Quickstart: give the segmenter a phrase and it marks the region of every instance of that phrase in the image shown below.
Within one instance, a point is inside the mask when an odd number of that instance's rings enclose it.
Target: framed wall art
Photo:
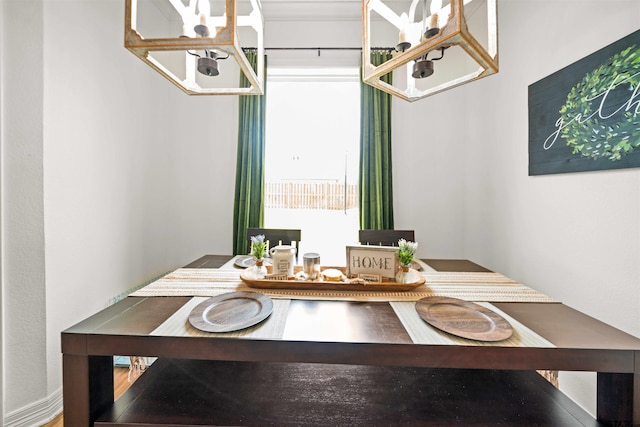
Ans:
[[[640,29],[584,58],[528,86],[529,132],[529,175],[537,175],[640,167]]]

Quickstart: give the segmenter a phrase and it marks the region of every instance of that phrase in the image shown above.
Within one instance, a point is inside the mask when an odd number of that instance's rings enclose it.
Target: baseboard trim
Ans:
[[[60,388],[47,397],[41,400],[14,411],[6,415],[4,422],[4,427],[29,427],[40,426],[52,420],[63,411],[62,387]]]

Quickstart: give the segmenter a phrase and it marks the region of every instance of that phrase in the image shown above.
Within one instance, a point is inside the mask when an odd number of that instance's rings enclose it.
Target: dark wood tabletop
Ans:
[[[494,384],[484,390],[502,410],[493,409],[493,422],[480,413],[488,403],[472,393],[454,400],[453,407],[466,407],[461,414],[462,424],[469,424],[474,417],[489,424],[498,424],[512,416],[516,399],[534,399],[517,412],[521,425],[555,425],[540,415],[542,406],[552,414],[559,414],[556,406],[563,408],[556,422],[569,414],[574,424],[554,424],[561,425],[640,424],[640,340],[563,304],[555,303],[492,303],[498,308],[552,343],[554,348],[414,344],[388,303],[366,302],[292,300],[287,314],[285,331],[281,339],[239,339],[203,337],[153,336],[148,335],[187,302],[191,297],[129,297],[62,332],[64,418],[67,426],[108,425],[159,424],[161,420],[148,415],[151,408],[169,412],[170,403],[181,398],[175,393],[197,393],[192,408],[193,417],[166,415],[171,425],[301,425],[300,413],[324,414],[323,407],[339,413],[333,425],[368,425],[364,421],[391,419],[385,425],[405,424],[440,425],[461,424],[450,418],[454,410],[441,414],[434,408],[428,413],[409,402],[407,393],[422,402],[426,396],[451,405],[451,397],[434,391],[446,389],[446,383],[469,391],[481,383]],[[598,372],[597,421],[593,419],[565,396],[532,372],[538,369]],[[114,404],[113,399],[113,355],[153,356],[160,358],[137,383]],[[294,403],[305,384],[326,399],[307,399],[295,415],[285,415],[297,407]],[[362,393],[369,398],[348,399],[354,384],[337,380],[349,376],[362,378]],[[188,265],[194,268],[216,268],[225,256],[207,256]],[[261,408],[228,406],[235,399],[252,399]],[[374,390],[400,389],[407,387],[395,400]],[[408,415],[397,418],[403,400],[411,409]],[[410,385],[407,376],[424,378],[421,383]],[[320,425],[320,419],[311,416],[304,424]],[[211,403],[220,399],[228,403],[224,410]],[[389,401],[394,408],[364,403]],[[538,400],[530,396],[532,387],[538,391]],[[194,388],[193,378],[198,378],[200,386]],[[462,260],[459,265],[478,265]],[[364,412],[357,423],[353,417]],[[175,414],[185,410],[173,407]],[[456,268],[450,261],[447,268]]]

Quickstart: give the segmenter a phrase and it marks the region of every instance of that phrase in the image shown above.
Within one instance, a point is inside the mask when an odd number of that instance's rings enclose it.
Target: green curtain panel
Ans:
[[[360,229],[394,229],[392,178],[391,121],[391,95],[384,92],[367,84],[361,83],[361,114],[360,147],[359,193],[360,223]],[[391,52],[386,50],[371,52],[371,61],[373,65],[380,65],[391,58]],[[392,85],[392,74],[387,74],[381,79]]]
[[[264,173],[265,151],[265,117],[266,95],[266,79],[265,82],[265,95],[245,95],[239,96],[239,119],[234,209],[233,242],[233,254],[248,254],[248,245],[245,231],[249,227],[262,227],[264,218]],[[255,71],[257,63],[257,51],[246,51],[246,55]],[[249,82],[243,73],[240,80],[240,87],[249,87]],[[266,74],[266,56],[265,58],[265,76]]]

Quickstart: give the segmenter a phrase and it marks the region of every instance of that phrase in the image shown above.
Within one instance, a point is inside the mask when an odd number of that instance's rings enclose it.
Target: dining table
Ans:
[[[559,426],[640,425],[640,339],[510,278],[466,259],[419,259],[415,267],[425,283],[407,292],[327,289],[316,289],[256,289],[241,279],[247,270],[231,255],[206,255],[169,273],[62,332],[64,426],[71,427],[104,426],[301,426],[486,425]],[[439,311],[430,312],[431,318],[418,309],[437,298],[450,300],[445,310],[475,307],[489,326],[498,324],[489,315],[496,315],[511,332],[507,338],[467,337],[436,324]],[[261,302],[260,316],[250,325],[232,324],[229,331],[198,326],[202,310],[213,310],[207,301],[225,299],[232,295]],[[546,374],[561,371],[596,372],[596,414],[592,415],[562,392]],[[143,373],[118,399],[114,401],[114,356],[129,356],[148,361]],[[443,323],[463,330],[465,325],[448,322]]]

